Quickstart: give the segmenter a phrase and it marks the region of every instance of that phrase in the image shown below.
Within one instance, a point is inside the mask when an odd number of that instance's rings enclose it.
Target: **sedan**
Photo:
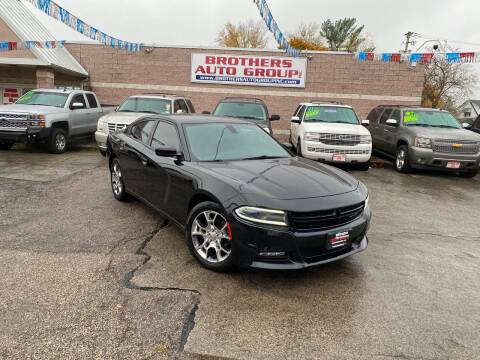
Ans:
[[[193,256],[206,268],[221,272],[230,271],[233,267],[271,269],[300,269],[339,260],[365,250],[368,244],[367,234],[371,217],[367,187],[353,176],[336,168],[294,156],[276,140],[256,125],[239,119],[192,115],[145,116],[119,132],[110,134],[107,145],[113,195],[119,201],[135,197],[168,218],[184,231],[187,244]]]

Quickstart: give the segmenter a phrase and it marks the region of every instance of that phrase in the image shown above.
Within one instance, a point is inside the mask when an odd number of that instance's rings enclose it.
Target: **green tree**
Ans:
[[[320,35],[326,40],[330,50],[335,51],[345,51],[354,52],[360,50],[370,50],[374,49],[373,44],[369,44],[368,48],[361,48],[368,41],[371,43],[362,33],[364,29],[364,25],[358,26],[356,18],[345,18],[343,19],[335,20],[335,22],[329,19],[322,23],[320,29]]]

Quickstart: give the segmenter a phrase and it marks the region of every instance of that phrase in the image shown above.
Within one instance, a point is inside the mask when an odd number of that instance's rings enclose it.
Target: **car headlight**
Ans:
[[[320,140],[320,135],[321,134],[317,133],[308,132],[304,134],[304,137],[305,141],[312,141],[319,142]]]
[[[29,123],[30,121],[30,126],[43,127],[45,127],[46,116],[42,114],[33,114],[28,117]]]
[[[415,139],[415,146],[421,148],[433,149],[432,148],[432,143],[431,139],[427,138],[418,137],[416,138]]]
[[[266,224],[280,226],[287,226],[286,215],[285,211],[253,207],[241,207],[235,210],[236,215],[245,220],[253,222],[262,224]]]
[[[103,131],[105,130],[105,126],[106,122],[101,119],[99,119],[97,126],[97,130],[99,131]]]

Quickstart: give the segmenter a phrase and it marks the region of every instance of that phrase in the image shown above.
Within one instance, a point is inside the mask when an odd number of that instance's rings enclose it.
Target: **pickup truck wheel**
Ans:
[[[404,173],[408,173],[412,171],[410,164],[408,148],[406,145],[402,145],[398,147],[396,155],[395,167],[398,172]]]
[[[61,154],[65,152],[67,147],[68,140],[68,136],[65,130],[61,128],[53,128],[51,132],[51,134],[47,144],[48,148],[49,151],[54,154]]]
[[[119,201],[126,201],[130,198],[126,192],[125,185],[123,180],[122,171],[119,160],[115,158],[110,165],[111,177],[111,181],[112,191],[115,198]]]
[[[468,178],[473,178],[478,175],[479,171],[478,169],[469,169],[464,172],[462,172],[459,174],[463,177]]]
[[[9,150],[13,147],[14,143],[12,142],[0,142],[0,150]]]

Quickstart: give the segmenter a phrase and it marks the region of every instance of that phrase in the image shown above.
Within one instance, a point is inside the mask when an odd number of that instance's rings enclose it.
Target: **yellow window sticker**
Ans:
[[[412,122],[418,122],[419,120],[419,115],[416,113],[412,111],[406,111],[404,115],[404,121],[405,123]]]
[[[320,112],[320,108],[318,107],[312,107],[308,108],[305,114],[305,118],[308,120],[309,119],[315,118]]]

